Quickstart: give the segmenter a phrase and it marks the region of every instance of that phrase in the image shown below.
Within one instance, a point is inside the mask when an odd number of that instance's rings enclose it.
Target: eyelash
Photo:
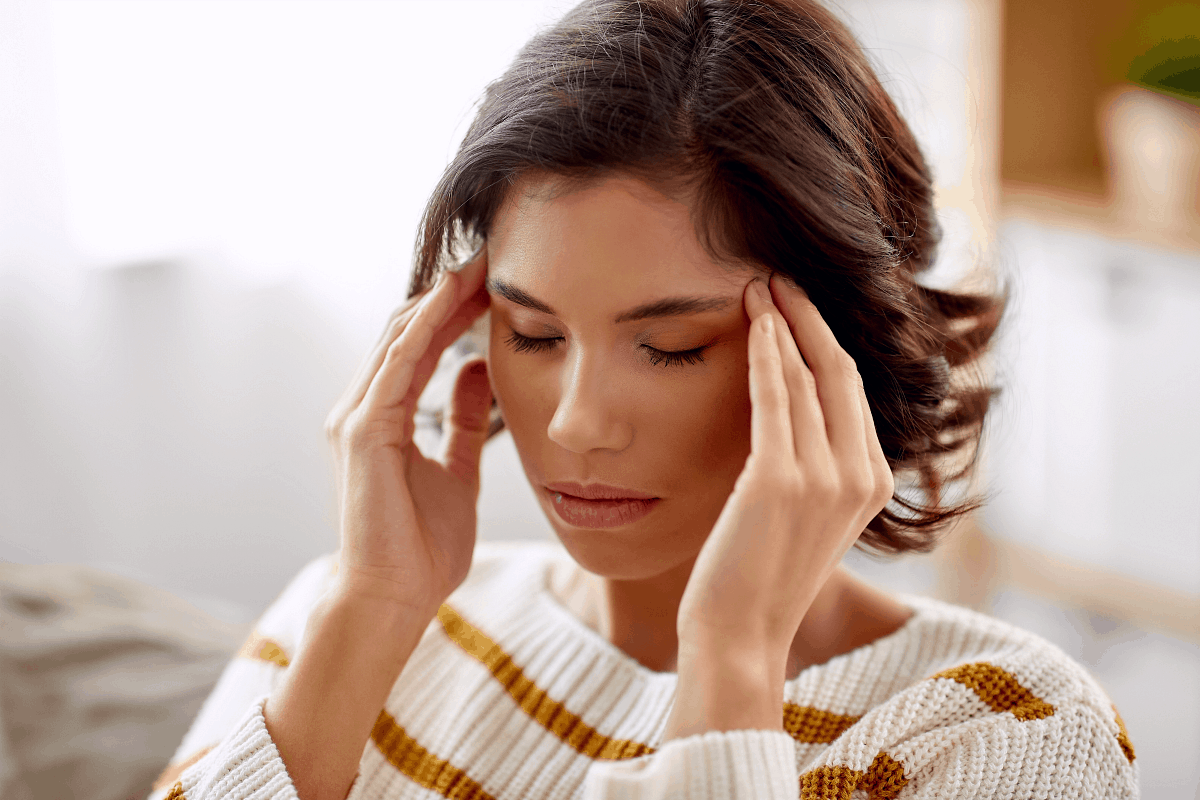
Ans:
[[[668,368],[673,366],[692,365],[704,362],[703,353],[706,347],[701,347],[683,351],[662,351],[647,345],[641,345],[648,351],[651,364]],[[561,341],[562,337],[537,338],[524,336],[514,331],[507,340],[508,345],[517,353],[531,352],[544,352],[553,348],[557,342]]]

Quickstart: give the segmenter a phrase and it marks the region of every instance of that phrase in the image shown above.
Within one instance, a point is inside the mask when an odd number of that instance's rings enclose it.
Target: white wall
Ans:
[[[202,600],[228,618],[255,615],[304,561],[336,544],[330,470],[320,432],[325,414],[405,290],[413,240],[421,208],[468,123],[475,100],[531,33],[566,7],[562,0],[449,2],[60,2],[7,0],[0,11],[0,295],[0,558],[21,562],[72,561],[103,565]],[[513,453],[501,445],[488,454],[484,517],[512,532],[531,493],[513,474]],[[546,535],[545,522],[536,518],[519,532]]]

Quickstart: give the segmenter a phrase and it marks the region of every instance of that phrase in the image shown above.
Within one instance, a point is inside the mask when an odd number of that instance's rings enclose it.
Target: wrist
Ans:
[[[705,732],[753,729],[762,730],[783,730],[782,705],[787,655],[781,657],[773,648],[733,646],[705,646],[692,642],[681,642],[677,661],[678,677],[674,709],[668,724],[666,739],[680,738]]]
[[[264,713],[267,727],[301,797],[345,797],[373,727],[395,682],[421,639],[436,609],[419,611],[373,593],[357,591],[340,580],[317,603],[308,618],[300,648],[269,698]]]
[[[363,613],[375,616],[382,622],[419,619],[425,624],[433,617],[442,601],[424,593],[413,591],[394,579],[358,570],[340,570],[329,594],[329,601],[351,613]]]

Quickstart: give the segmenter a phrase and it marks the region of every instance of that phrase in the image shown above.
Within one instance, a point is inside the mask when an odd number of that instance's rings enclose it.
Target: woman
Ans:
[[[1134,754],[1115,711],[1086,672],[1045,641],[995,621],[930,599],[889,597],[838,565],[854,543],[888,552],[929,549],[935,531],[976,503],[945,504],[942,487],[967,476],[992,390],[962,376],[997,328],[1001,297],[931,290],[916,283],[937,247],[929,174],[913,138],[845,28],[812,0],[648,2],[588,0],[529,43],[488,95],[426,211],[411,294],[328,419],[341,505],[341,550],[303,570],[259,623],[258,633],[229,667],[188,736],[162,789],[172,798],[665,797],[1136,797]],[[525,471],[562,545],[475,545],[480,448],[502,424],[510,429]],[[459,372],[437,460],[413,446],[415,404],[444,350],[489,309],[488,353]]]

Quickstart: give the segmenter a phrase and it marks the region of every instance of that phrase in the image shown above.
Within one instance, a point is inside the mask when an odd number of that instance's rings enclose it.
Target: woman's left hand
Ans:
[[[694,564],[678,613],[680,682],[693,678],[698,665],[686,660],[728,662],[729,654],[767,664],[765,682],[781,693],[791,642],[815,597],[861,532],[892,497],[894,480],[881,448],[858,370],[804,292],[775,274],[769,284],[758,278],[747,286],[743,301],[751,323],[749,338],[749,384],[752,407],[751,452],[731,494]],[[780,726],[780,697],[774,698],[774,727]],[[712,696],[711,686],[699,694]]]

